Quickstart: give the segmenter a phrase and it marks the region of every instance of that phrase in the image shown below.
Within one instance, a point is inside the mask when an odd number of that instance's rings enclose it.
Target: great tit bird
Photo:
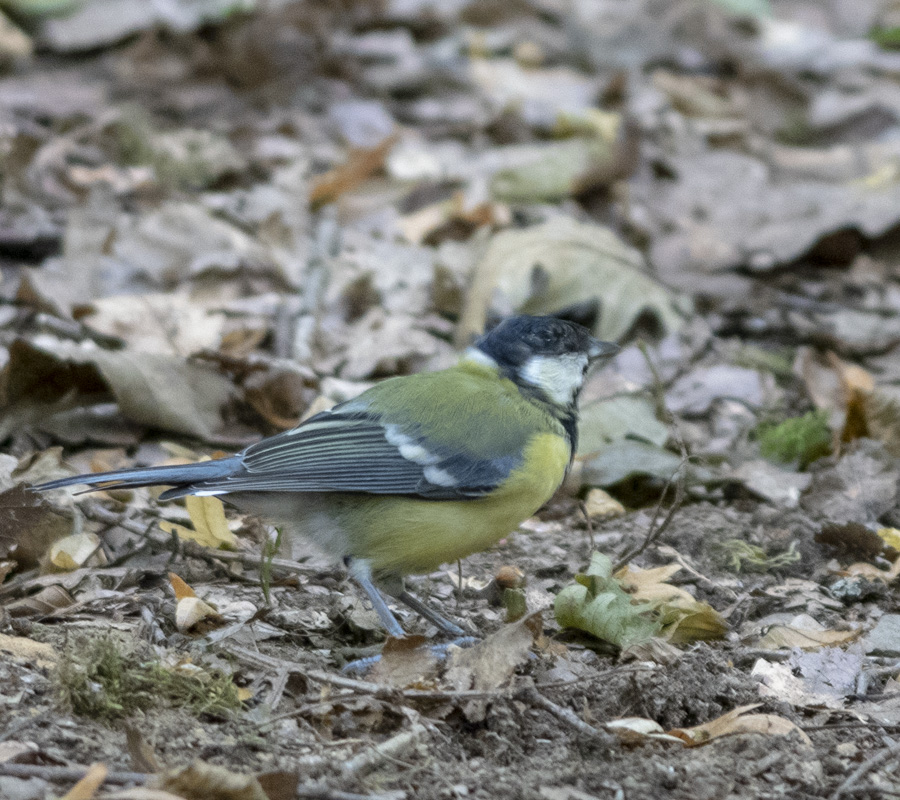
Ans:
[[[232,457],[193,464],[132,469],[70,477],[36,486],[40,491],[80,484],[105,489],[165,485],[174,487],[159,495],[162,501],[187,496],[220,496],[240,510],[266,517],[288,533],[304,536],[344,563],[369,598],[388,634],[401,638],[405,633],[377,587],[404,603],[448,634],[461,635],[464,631],[404,589],[403,575],[426,572],[495,544],[548,501],[566,477],[577,443],[577,398],[591,362],[608,359],[619,350],[616,345],[594,339],[584,327],[553,317],[518,316],[506,319],[476,341],[451,369],[388,379],[350,400],[309,418],[295,428],[262,440]]]

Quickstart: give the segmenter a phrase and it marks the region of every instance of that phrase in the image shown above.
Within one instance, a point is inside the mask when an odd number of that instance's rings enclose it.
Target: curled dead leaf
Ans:
[[[791,721],[773,714],[746,714],[750,710],[759,707],[759,703],[739,707],[711,721],[691,728],[669,730],[669,734],[680,739],[688,748],[704,745],[724,736],[748,733],[754,733],[770,736],[784,736],[795,734],[812,747],[812,743],[807,735]]]
[[[224,624],[224,619],[215,608],[197,597],[186,597],[178,601],[176,608],[176,626],[180,633],[189,633],[200,634]]]

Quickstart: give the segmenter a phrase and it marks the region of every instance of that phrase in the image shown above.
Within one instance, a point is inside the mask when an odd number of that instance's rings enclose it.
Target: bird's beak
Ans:
[[[591,343],[588,350],[588,356],[591,361],[599,359],[608,359],[614,356],[622,349],[614,343],[602,341],[597,339],[592,339]]]

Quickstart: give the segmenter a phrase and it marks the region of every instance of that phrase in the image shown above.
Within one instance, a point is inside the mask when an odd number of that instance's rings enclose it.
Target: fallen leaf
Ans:
[[[184,798],[228,798],[228,800],[269,800],[255,777],[236,773],[221,766],[209,764],[198,760],[185,767],[170,770],[152,779],[148,784],[148,788],[163,790]]]
[[[805,629],[787,625],[772,625],[755,645],[760,648],[773,650],[799,648],[808,650],[851,642],[859,637],[860,631],[816,630]]]
[[[758,707],[759,703],[739,707],[714,720],[691,728],[669,730],[669,734],[680,739],[689,747],[701,746],[724,736],[749,733],[756,733],[769,736],[783,736],[796,734],[811,747],[812,743],[808,736],[791,721],[773,714],[747,714],[746,712]]]
[[[60,799],[62,800],[93,800],[97,792],[104,782],[108,774],[108,769],[103,763],[95,763],[89,767],[87,772],[84,777],[80,779],[73,788]]]
[[[181,794],[174,794],[167,791],[145,787],[134,787],[132,788],[115,791],[111,793],[104,793],[102,800],[185,800],[185,796]]]
[[[177,629],[182,633],[203,634],[226,623],[217,610],[204,601],[197,597],[184,597],[176,603],[176,616],[175,620]]]
[[[673,295],[647,273],[643,258],[608,228],[559,217],[527,229],[502,231],[494,235],[476,267],[456,335],[457,343],[466,347],[474,335],[480,335],[491,312],[507,315],[510,310],[528,314],[546,314],[583,303],[599,305],[599,323],[593,331],[601,340],[616,341],[623,337],[642,314],[649,314],[664,332],[678,330],[683,319]]]
[[[651,444],[630,439],[625,439],[613,442],[596,454],[583,459],[581,474],[582,485],[605,487],[610,487],[631,478],[645,476],[665,482],[671,479],[682,468],[689,482],[704,482],[710,480],[713,474],[709,469],[686,464],[678,454]]]
[[[147,741],[138,729],[126,723],[125,728],[127,750],[131,761],[132,769],[139,772],[152,773],[159,772],[161,767],[153,747]]]
[[[268,800],[294,800],[298,797],[297,790],[300,779],[300,773],[296,770],[286,770],[259,774],[255,777],[265,792]]]
[[[174,573],[170,572],[168,575],[169,580],[174,592],[177,601],[187,598],[196,598],[197,596],[191,587],[182,579]]]
[[[0,743],[0,764],[13,763],[27,763],[32,762],[40,757],[40,750],[38,746],[35,742],[27,742],[12,740],[8,740]]]
[[[25,486],[18,485],[0,494],[0,554],[6,559],[13,560],[23,569],[34,567],[43,559],[54,542],[70,535],[79,528],[77,512],[56,506],[44,496],[27,490]]]
[[[235,548],[237,543],[234,535],[228,527],[222,502],[216,498],[208,496],[200,497],[192,495],[185,498],[187,509],[197,534],[196,541],[206,546],[215,548],[220,547]]]
[[[542,633],[541,617],[540,612],[535,612],[514,623],[506,625],[482,641],[469,648],[457,648],[452,651],[445,677],[446,681],[458,690],[492,691],[506,684],[517,668],[527,660],[532,646]]]
[[[8,658],[17,663],[32,664],[42,669],[48,669],[54,667],[58,660],[58,655],[52,646],[46,643],[38,642],[28,638],[0,634],[0,651]]]
[[[896,580],[900,575],[900,556],[892,564],[889,570],[880,569],[874,565],[860,562],[852,564],[843,571],[844,574],[861,577],[882,582],[888,584]]]
[[[683,740],[666,732],[657,722],[649,719],[637,717],[631,717],[614,720],[604,723],[603,727],[617,735],[624,744],[636,744],[646,742],[648,739],[683,744]]]
[[[388,638],[382,650],[381,658],[367,676],[370,681],[397,688],[405,688],[414,687],[423,688],[433,682],[437,674],[438,658],[426,644],[425,638],[420,636],[408,636],[403,638]]]
[[[45,587],[35,594],[5,604],[5,609],[13,618],[26,618],[50,615],[54,612],[74,605],[75,600],[65,588],[55,585]]]
[[[309,199],[312,206],[319,206],[333,201],[343,194],[350,192],[383,167],[387,158],[397,139],[397,134],[391,134],[375,147],[369,148],[352,149],[345,164],[325,173],[314,180],[310,189]]]
[[[51,566],[56,569],[64,571],[71,571],[88,565],[89,560],[94,564],[101,564],[106,562],[100,549],[100,538],[95,534],[83,532],[65,537],[55,542],[50,549],[48,559]]]
[[[677,379],[666,392],[666,405],[672,413],[696,416],[706,414],[714,402],[724,399],[736,400],[752,408],[757,408],[763,405],[770,388],[769,376],[765,376],[757,370],[725,364],[720,364],[707,367],[697,367]]]
[[[881,528],[876,531],[878,536],[882,539],[887,546],[892,548],[895,550],[900,551],[900,529],[894,528]]]
[[[661,626],[659,635],[675,644],[684,644],[698,641],[722,638],[728,629],[728,625],[718,612],[708,604],[698,601],[686,590],[671,585],[665,582],[682,568],[678,563],[662,567],[644,570],[629,565],[617,572],[615,577],[623,586],[631,591],[636,600],[652,604]]]
[[[8,434],[14,425],[32,424],[44,417],[80,404],[88,405],[114,397],[124,414],[134,421],[152,427],[207,439],[223,425],[220,412],[234,393],[232,382],[207,366],[161,354],[147,353],[138,358],[128,351],[103,350],[90,343],[75,343],[42,337],[31,342],[18,338],[9,349],[10,358],[0,374],[0,400],[5,401],[8,413],[0,427],[0,438]]]
[[[226,319],[224,313],[211,311],[183,293],[165,293],[115,296],[97,299],[78,309],[77,318],[91,329],[126,342],[131,352],[154,353],[169,356],[187,357],[204,350],[215,350],[221,341]]]
[[[865,664],[865,652],[864,643],[859,643],[845,649],[838,647],[826,647],[810,652],[794,651],[791,655],[789,663],[795,673],[802,677],[811,692],[831,694],[841,698],[856,694],[859,679]]]
[[[806,180],[783,180],[759,158],[723,148],[708,148],[701,152],[668,157],[664,160],[671,180],[662,181],[646,175],[632,182],[633,209],[641,209],[640,224],[652,227],[652,263],[667,265],[667,270],[705,273],[745,268],[761,271],[796,262],[834,231],[857,231],[864,237],[879,237],[897,224],[900,192],[895,182],[881,192],[849,183]]]
[[[554,612],[558,623],[564,627],[578,629],[623,648],[649,639],[660,631],[660,624],[651,612],[655,609],[652,603],[633,604],[632,598],[612,576],[612,564],[609,557],[594,551],[587,573],[575,575],[575,583],[564,588],[557,596],[554,602]]]
[[[845,454],[835,466],[817,472],[810,487],[801,499],[801,506],[820,517],[834,523],[858,522],[863,524],[875,521],[895,505],[900,489],[900,471],[894,458],[878,442],[863,439],[853,443],[850,451]]]
[[[579,410],[579,435],[578,448],[579,454],[589,454],[598,452],[612,442],[627,439],[635,439],[661,447],[666,443],[669,437],[669,427],[657,419],[654,404],[647,396],[618,396],[583,405]]]
[[[620,502],[601,489],[590,489],[584,501],[584,506],[585,512],[590,519],[608,519],[623,516],[626,512],[624,505]]]

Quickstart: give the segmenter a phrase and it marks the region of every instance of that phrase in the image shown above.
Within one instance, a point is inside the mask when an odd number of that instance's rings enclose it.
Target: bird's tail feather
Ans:
[[[120,470],[80,475],[56,480],[30,487],[35,491],[44,491],[76,485],[84,485],[103,489],[124,488],[135,488],[147,486],[166,485],[179,487],[227,477],[236,473],[242,468],[242,460],[238,455],[227,458],[184,465],[165,466]]]

